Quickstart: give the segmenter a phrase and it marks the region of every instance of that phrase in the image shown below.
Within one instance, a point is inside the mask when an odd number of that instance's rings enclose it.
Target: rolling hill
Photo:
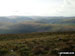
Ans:
[[[0,17],[0,56],[59,56],[58,52],[59,53],[61,51],[75,51],[75,17],[44,17],[34,16],[36,17],[32,16],[11,16],[9,17]]]
[[[0,17],[0,32],[1,34],[8,33],[25,33],[38,32],[55,32],[68,31],[75,31],[75,17],[44,17],[34,16],[36,17],[32,16],[34,17],[30,16],[10,16],[8,17]]]

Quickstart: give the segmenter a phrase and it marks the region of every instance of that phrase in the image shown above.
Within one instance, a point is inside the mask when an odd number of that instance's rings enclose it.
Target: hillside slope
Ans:
[[[61,51],[75,51],[75,32],[51,32],[53,33],[47,32],[41,32],[43,33],[38,33],[24,34],[1,34],[0,37],[0,56],[58,56],[58,52]]]
[[[38,32],[59,32],[62,31],[60,32],[65,31],[75,31],[75,17],[42,17],[44,16],[39,17],[38,15],[38,17],[34,16],[36,17],[26,16],[11,16],[9,17],[0,17],[0,34],[4,34],[9,33],[9,34],[13,33],[11,34],[18,33],[25,33]]]
[[[33,22],[25,22],[23,23],[24,22],[20,23],[14,24],[16,23],[12,24],[14,23],[1,23],[0,27],[1,25],[0,30],[1,35],[2,34],[7,33],[11,34],[12,33],[25,33],[38,32],[56,32],[69,31],[75,31],[75,26],[74,25],[70,25],[69,23],[69,25],[63,24],[44,24]]]

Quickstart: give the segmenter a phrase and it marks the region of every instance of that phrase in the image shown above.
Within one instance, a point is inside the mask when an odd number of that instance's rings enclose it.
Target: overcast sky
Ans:
[[[23,16],[75,16],[75,0],[0,0],[0,16],[10,16],[14,15]]]

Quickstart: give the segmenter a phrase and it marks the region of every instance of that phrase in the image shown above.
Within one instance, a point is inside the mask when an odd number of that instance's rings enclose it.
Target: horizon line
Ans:
[[[75,16],[37,16],[33,15],[31,16],[25,16],[27,17],[75,17]],[[26,15],[11,15],[9,16],[0,16],[1,17],[15,17],[20,16],[24,16]]]

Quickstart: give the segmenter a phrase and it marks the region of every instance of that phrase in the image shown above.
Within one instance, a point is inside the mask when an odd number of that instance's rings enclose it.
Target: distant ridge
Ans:
[[[45,16],[47,17],[43,16],[10,16],[6,17],[0,17],[0,34],[13,33],[25,33],[38,32],[56,32],[69,31],[75,31],[75,17],[49,17]]]

